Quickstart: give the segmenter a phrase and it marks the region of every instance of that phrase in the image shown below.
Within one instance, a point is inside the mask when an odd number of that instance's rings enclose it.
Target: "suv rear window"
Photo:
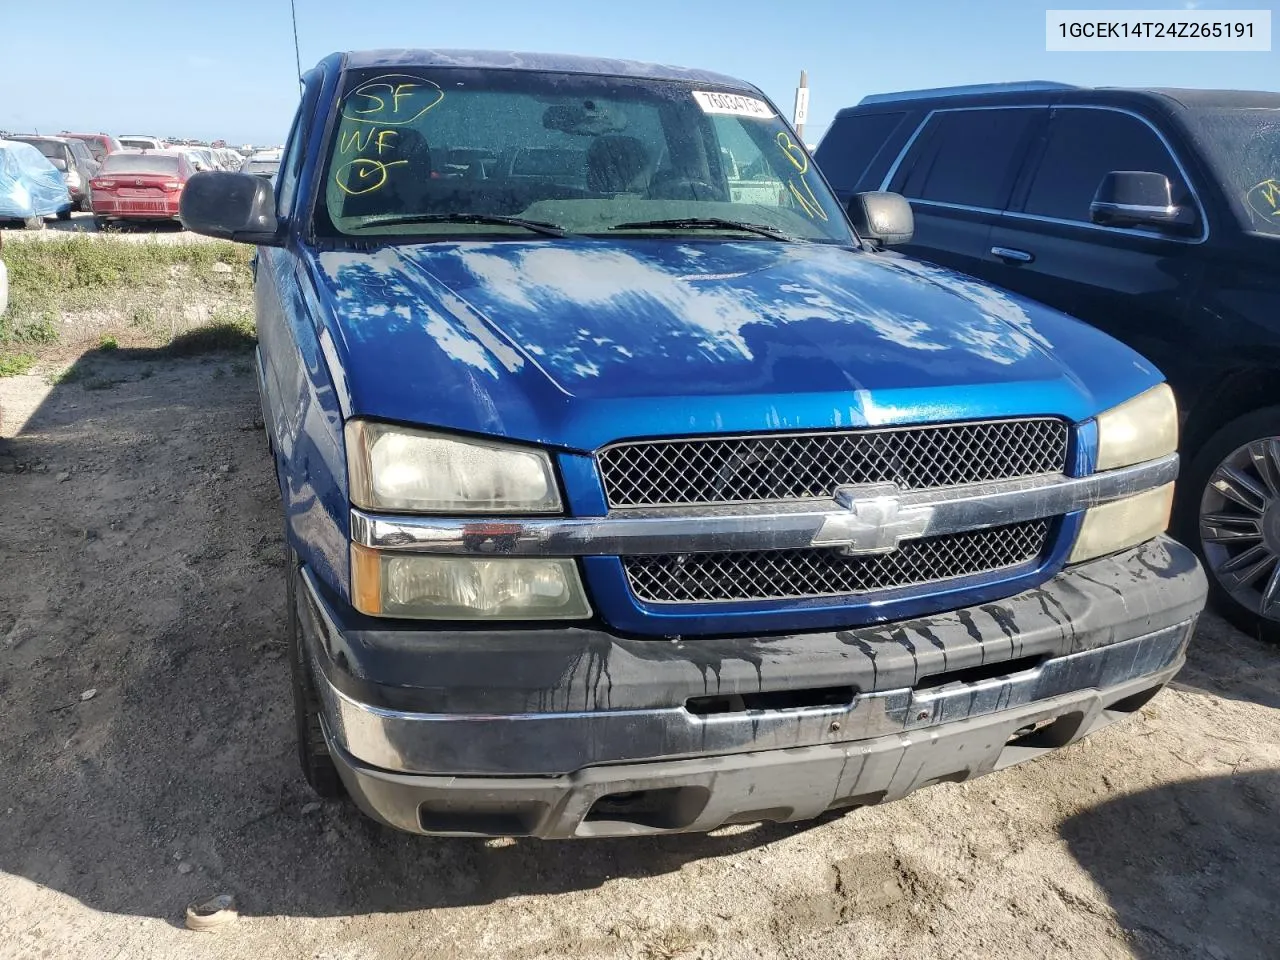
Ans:
[[[66,149],[65,145],[59,142],[50,140],[39,140],[34,139],[25,141],[36,147],[45,158],[54,159],[66,159]]]
[[[920,139],[920,145],[904,166],[909,171],[900,190],[906,197],[1001,210],[1007,201],[1012,179],[1021,160],[1032,124],[1043,114],[1041,109],[999,108],[990,109],[949,110],[935,114],[927,123]]]
[[[837,190],[855,190],[861,179],[888,139],[904,118],[905,112],[856,115],[838,118],[822,139],[815,154],[815,158],[828,179]]]
[[[1165,174],[1171,182],[1174,204],[1185,204],[1190,200],[1186,186],[1173,158],[1156,133],[1143,121],[1134,116],[1114,110],[1091,108],[1057,108],[1052,115],[1048,140],[1023,206],[1024,213],[1083,222],[1090,222],[1090,205],[1105,174],[1112,171],[1147,171]]]

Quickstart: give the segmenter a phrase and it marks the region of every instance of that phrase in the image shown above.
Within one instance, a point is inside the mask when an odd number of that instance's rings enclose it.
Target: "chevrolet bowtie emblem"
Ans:
[[[815,547],[838,547],[845,555],[885,554],[897,550],[902,540],[922,537],[926,535],[934,509],[928,506],[903,506],[901,492],[895,483],[846,486],[837,488],[833,497],[846,512],[828,515],[810,543]]]

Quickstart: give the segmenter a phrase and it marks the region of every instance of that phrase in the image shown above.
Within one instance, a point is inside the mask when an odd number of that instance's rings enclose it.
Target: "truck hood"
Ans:
[[[350,414],[484,433],[584,450],[624,436],[878,425],[1027,414],[1053,414],[1083,420],[1161,380],[1159,373],[1133,351],[1079,321],[971,278],[911,259],[821,244],[754,241],[572,238],[389,246],[370,252],[330,251],[308,254],[307,264],[346,379],[338,385]]]

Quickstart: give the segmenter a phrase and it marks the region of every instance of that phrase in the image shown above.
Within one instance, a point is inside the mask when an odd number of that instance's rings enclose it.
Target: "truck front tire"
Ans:
[[[288,639],[298,756],[304,777],[315,793],[326,799],[342,797],[345,792],[339,773],[329,753],[321,724],[319,699],[316,693],[302,638],[298,613],[295,579],[298,574],[298,557],[286,541],[285,550],[286,555]]]

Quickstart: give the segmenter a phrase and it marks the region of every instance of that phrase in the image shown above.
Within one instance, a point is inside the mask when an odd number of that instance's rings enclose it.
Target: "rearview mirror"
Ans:
[[[620,132],[627,128],[627,117],[617,113],[606,104],[590,100],[554,104],[545,110],[541,121],[546,129],[577,136],[598,136]]]
[[[1104,176],[1090,206],[1090,214],[1093,222],[1104,226],[1121,227],[1146,226],[1168,229],[1179,229],[1191,226],[1195,223],[1194,210],[1172,203],[1172,188],[1168,177],[1160,173],[1140,171],[1111,171]]]
[[[52,165],[58,170],[64,172],[67,170],[67,165],[66,161],[60,158],[49,158]]]
[[[848,211],[855,229],[861,238],[871,241],[875,246],[887,246],[909,243],[914,233],[913,212],[907,200],[901,195],[889,192],[874,191],[855,194],[848,202]]]
[[[270,183],[252,175],[221,171],[197,172],[188,179],[179,203],[179,217],[184,227],[194,232],[223,239],[266,246],[280,246],[284,239],[276,215],[273,190]]]

